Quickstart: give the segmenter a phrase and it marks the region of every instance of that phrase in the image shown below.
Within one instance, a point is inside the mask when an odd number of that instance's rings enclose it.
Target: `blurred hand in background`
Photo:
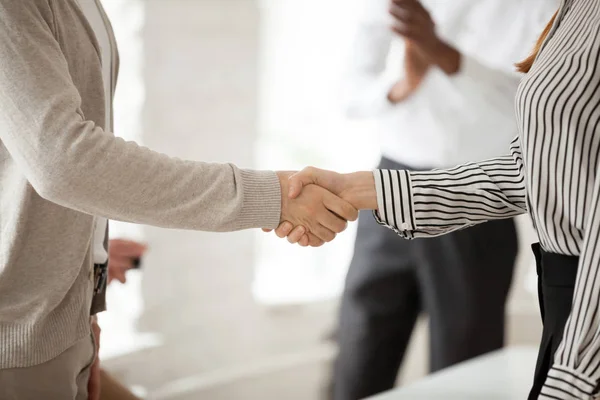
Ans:
[[[119,239],[113,239],[109,241],[108,279],[109,284],[113,279],[125,284],[126,280],[126,273],[131,269],[138,267],[141,259],[147,250],[147,246],[141,243],[129,240]]]

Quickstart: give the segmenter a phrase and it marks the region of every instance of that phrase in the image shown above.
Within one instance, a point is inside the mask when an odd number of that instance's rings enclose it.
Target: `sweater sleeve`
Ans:
[[[276,228],[280,217],[281,197],[279,180],[275,172],[243,170],[231,164],[217,164],[188,161],[170,157],[115,137],[85,118],[82,111],[82,99],[72,80],[68,65],[53,31],[53,17],[47,0],[1,0],[0,5],[0,139],[26,178],[41,197],[65,207],[111,219],[173,228],[216,231],[227,231],[261,227]]]
[[[378,201],[378,209],[374,214],[379,223],[393,230],[404,238],[433,237],[495,219],[509,218],[526,212],[526,193],[519,139],[515,138],[511,146],[512,155],[477,163],[469,163],[452,169],[418,172],[379,170],[374,172]]]

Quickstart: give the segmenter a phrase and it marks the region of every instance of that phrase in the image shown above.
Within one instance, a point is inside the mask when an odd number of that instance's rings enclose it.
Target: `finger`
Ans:
[[[266,233],[268,233],[272,232],[272,229],[262,228],[262,231]]]
[[[280,238],[284,238],[287,237],[292,230],[293,229],[293,225],[289,222],[287,221],[283,221],[275,231],[276,235]]]
[[[132,269],[134,266],[134,259],[130,257],[113,256],[109,260],[108,266],[109,270],[112,269]]]
[[[334,213],[342,219],[346,221],[357,221],[359,213],[357,209],[350,203],[335,195],[329,192],[326,192],[323,197],[323,203],[327,209]]]
[[[303,187],[309,184],[313,184],[317,183],[316,168],[311,167],[307,167],[301,171],[294,174],[289,177],[289,191],[288,196],[293,199],[297,197],[302,191]]]
[[[118,250],[128,251],[126,250],[141,251],[147,249],[147,245],[136,241],[124,239],[112,239],[109,241],[109,245]]]
[[[321,225],[334,233],[340,233],[344,231],[347,227],[347,221],[339,217],[330,211],[325,208],[320,214],[318,220]]]
[[[429,12],[423,5],[420,1],[414,1],[412,2],[413,4],[412,5],[417,13],[418,13],[420,17],[425,17],[429,18]]]
[[[431,24],[431,18],[428,11],[418,2],[408,2],[408,3],[401,5],[394,4],[390,5],[389,12],[396,22],[392,25],[400,29],[413,31],[416,33],[421,32]]]
[[[290,233],[287,238],[289,242],[290,243],[294,244],[299,242],[305,234],[306,232],[306,228],[302,226],[296,226]]]
[[[120,239],[114,239],[110,241],[109,248],[109,252],[118,255],[130,257],[141,257],[145,253],[148,248],[146,244],[141,243],[133,241]]]
[[[113,280],[117,279],[116,280],[123,284],[126,283],[126,275],[127,269],[115,268],[109,270],[109,283]]]
[[[398,5],[392,4],[389,9],[389,12],[395,20],[394,26],[405,31],[407,30],[414,33],[414,34],[421,33],[429,27],[432,21],[429,12],[418,2],[410,2],[403,5]]]
[[[109,284],[115,279],[115,275],[114,272],[109,269],[108,273],[108,277],[107,282]]]
[[[310,247],[321,247],[325,242],[313,234],[312,233],[308,233],[307,238],[308,236],[308,242]]]
[[[307,247],[309,244],[309,240],[310,240],[308,235],[306,234],[302,236],[298,243],[301,247]]]
[[[414,22],[415,18],[415,11],[414,7],[408,6],[401,6],[393,4],[389,7],[389,13],[393,16],[396,21],[406,24],[409,23]]]
[[[419,1],[417,0],[392,0],[390,5],[407,8],[409,7],[412,8],[418,5]]]
[[[406,39],[411,40],[417,41],[420,37],[420,32],[412,27],[407,25],[396,24],[391,27],[392,31],[396,34]]]
[[[336,233],[327,227],[321,224],[322,223],[317,223],[316,225],[311,228],[311,232],[317,237],[323,241],[326,242],[330,242],[336,237]]]

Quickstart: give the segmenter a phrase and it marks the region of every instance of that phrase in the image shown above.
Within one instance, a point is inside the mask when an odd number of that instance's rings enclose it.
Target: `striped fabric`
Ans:
[[[516,107],[519,135],[512,143],[509,156],[463,165],[452,169],[417,172],[378,170],[374,172],[378,196],[379,208],[375,218],[405,238],[429,237],[468,227],[488,220],[512,217],[528,210],[544,250],[560,254],[580,256],[573,309],[540,399],[592,399],[600,380],[600,177],[597,173],[600,149],[600,0],[563,0],[558,17],[531,70],[522,81],[516,97]]]

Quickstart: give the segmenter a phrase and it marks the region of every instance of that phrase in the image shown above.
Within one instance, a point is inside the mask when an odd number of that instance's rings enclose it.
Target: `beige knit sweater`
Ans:
[[[0,368],[23,367],[44,362],[54,357],[89,333],[89,314],[92,292],[90,243],[95,215],[117,220],[174,228],[214,231],[227,231],[263,227],[273,228],[279,223],[281,198],[279,181],[275,173],[243,170],[228,164],[211,164],[175,159],[114,137],[104,129],[105,101],[97,43],[92,31],[74,0],[0,0]]]

